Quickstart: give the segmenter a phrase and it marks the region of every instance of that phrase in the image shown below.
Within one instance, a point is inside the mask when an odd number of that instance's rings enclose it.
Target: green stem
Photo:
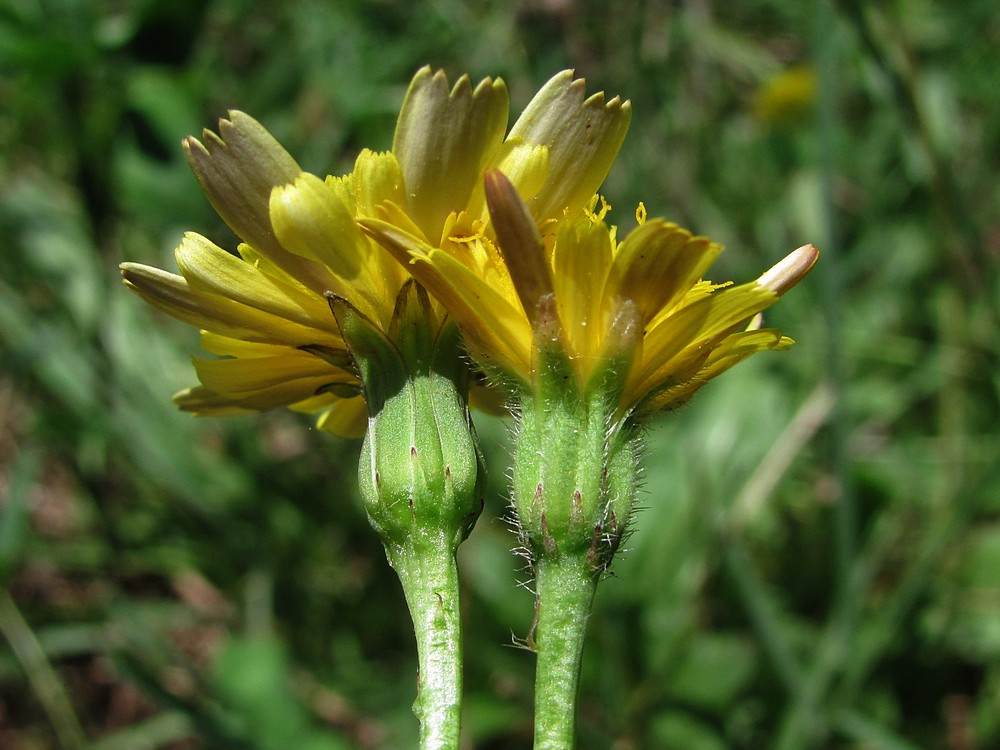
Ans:
[[[584,638],[598,579],[585,557],[562,556],[555,558],[543,557],[536,562],[537,608],[536,621],[536,638],[537,660],[535,690],[535,727],[534,750],[570,750],[574,749],[576,703]]]
[[[412,709],[420,722],[420,750],[455,750],[459,747],[462,687],[462,636],[461,631],[458,575],[455,555],[456,545],[444,533],[434,540],[428,535],[415,535],[403,546],[387,547],[387,557],[399,576],[413,623],[417,646],[419,670],[418,693]]]

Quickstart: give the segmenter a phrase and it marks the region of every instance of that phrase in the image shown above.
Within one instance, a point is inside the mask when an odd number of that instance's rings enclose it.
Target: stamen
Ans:
[[[647,216],[647,211],[644,203],[640,201],[637,207],[635,212],[635,216],[637,223],[641,226],[646,222]]]

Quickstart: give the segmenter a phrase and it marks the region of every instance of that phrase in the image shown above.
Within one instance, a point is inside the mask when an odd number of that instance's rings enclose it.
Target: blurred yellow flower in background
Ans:
[[[815,71],[809,66],[795,66],[786,69],[770,77],[758,88],[753,97],[752,104],[753,115],[760,121],[769,125],[782,126],[796,125],[805,121],[812,112],[815,105],[817,94],[817,79]]]

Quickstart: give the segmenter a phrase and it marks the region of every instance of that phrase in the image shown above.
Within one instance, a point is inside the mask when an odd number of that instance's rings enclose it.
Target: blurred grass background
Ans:
[[[712,277],[747,280],[807,240],[825,250],[817,271],[769,314],[798,344],[790,353],[758,356],[705,389],[690,406],[650,426],[643,510],[627,548],[598,594],[584,663],[579,748],[684,750],[838,748],[983,750],[1000,747],[1000,434],[998,423],[1000,205],[1000,18],[993,2],[768,0],[599,3],[591,0],[361,1],[139,0],[1,0],[0,19],[0,743],[4,749],[397,749],[415,745],[415,653],[403,597],[354,493],[358,445],[315,433],[308,421],[286,412],[235,420],[197,420],[174,410],[168,396],[193,382],[197,332],[150,311],[118,283],[117,263],[128,258],[173,269],[172,249],[189,228],[232,248],[232,237],[200,195],[178,142],[236,107],[259,118],[309,171],[340,174],[361,147],[387,148],[404,87],[420,65],[506,78],[515,115],[550,74],[567,67],[634,103],[633,127],[604,191],[626,229],[636,203],[728,245]],[[500,421],[478,418],[491,469],[491,502],[461,557],[466,588],[468,748],[511,750],[530,745],[533,657],[509,646],[529,628],[533,607],[503,522],[506,429]]]

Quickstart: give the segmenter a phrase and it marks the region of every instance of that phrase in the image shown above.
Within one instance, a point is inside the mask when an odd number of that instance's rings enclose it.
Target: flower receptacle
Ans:
[[[584,558],[595,575],[607,569],[628,526],[637,490],[638,438],[635,430],[618,412],[618,378],[595,378],[582,389],[566,348],[549,294],[538,305],[535,335],[536,363],[532,374],[533,386],[523,391],[517,400],[517,425],[514,452],[512,498],[522,541],[534,560],[570,556]]]
[[[631,427],[609,425],[604,404],[571,399],[559,400],[538,400],[522,405],[515,443],[512,496],[521,539],[534,561],[543,558],[557,559],[568,556],[585,558],[593,573],[600,574],[608,568],[629,525],[637,492],[638,438]]]
[[[485,468],[467,406],[467,378],[462,371],[459,334],[453,323],[436,319],[425,291],[414,282],[407,283],[400,292],[388,335],[343,299],[332,297],[329,302],[354,360],[370,415],[361,454],[359,476],[361,495],[369,518],[393,559],[392,548],[424,544],[446,544],[453,552],[471,530],[482,508]]]
[[[363,444],[359,474],[361,493],[369,519],[387,547],[419,544],[423,539],[437,545],[443,534],[452,551],[469,534],[483,507],[484,470],[478,445],[463,397],[456,389],[454,382],[433,372],[407,380],[401,389],[384,400],[379,411],[369,416],[369,427]]]

